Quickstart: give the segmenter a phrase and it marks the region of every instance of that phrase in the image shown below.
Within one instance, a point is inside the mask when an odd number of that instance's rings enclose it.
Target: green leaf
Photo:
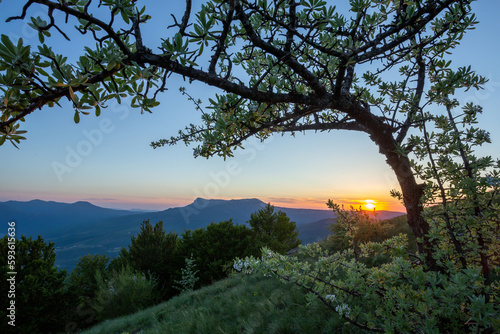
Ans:
[[[38,35],[39,40],[42,45],[44,42],[44,37],[43,33],[40,32]]]
[[[12,54],[15,54],[15,47],[13,43],[11,41],[8,36],[2,34],[1,36],[1,40],[2,42]]]
[[[180,33],[176,33],[175,38],[175,50],[179,51],[181,49],[182,45],[182,35]]]
[[[80,119],[79,112],[77,111],[75,111],[74,120],[74,121],[77,125],[80,121]]]

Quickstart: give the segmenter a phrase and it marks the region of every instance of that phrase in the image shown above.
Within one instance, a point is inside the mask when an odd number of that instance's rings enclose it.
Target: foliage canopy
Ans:
[[[93,110],[97,117],[111,100],[120,100],[127,95],[132,98],[132,106],[148,112],[159,103],[155,97],[166,89],[169,76],[176,75],[219,88],[222,92],[210,100],[208,113],[201,106],[201,102],[189,97],[202,113],[201,124],[189,125],[175,136],[152,143],[154,148],[177,143],[199,143],[194,156],[230,155],[252,135],[263,141],[274,133],[343,130],[364,132],[374,142],[396,175],[401,189],[391,192],[403,201],[418,250],[417,254],[405,254],[403,237],[396,237],[379,244],[369,244],[358,255],[386,251],[393,259],[382,267],[367,268],[348,252],[326,255],[311,247],[320,257],[313,275],[311,266],[268,252],[260,263],[254,262],[254,269],[276,274],[307,287],[346,320],[360,327],[376,331],[490,331],[492,325],[489,319],[498,315],[498,282],[492,273],[499,260],[499,204],[495,201],[500,185],[500,163],[491,157],[476,157],[474,147],[490,142],[489,134],[475,127],[481,108],[472,104],[460,105],[453,97],[459,90],[478,89],[487,81],[468,66],[456,67],[447,55],[458,45],[464,33],[477,23],[471,8],[472,0],[352,0],[346,13],[321,0],[208,0],[194,16],[191,0],[187,0],[184,15],[176,18],[156,48],[143,43],[143,30],[151,16],[133,0],[71,0],[65,1],[29,0],[15,19],[26,19],[35,3],[47,9],[49,21],[31,17],[31,27],[38,31],[41,45],[36,48],[2,35],[0,42],[0,88],[3,93],[0,122],[0,144],[9,141],[16,145],[25,137],[20,125],[32,113],[44,106],[55,106],[65,97],[74,105],[74,121]],[[84,46],[80,57],[74,64],[43,42],[55,32],[67,38],[67,24],[74,25],[78,32],[92,36],[96,43],[94,47]],[[369,296],[371,302],[359,302],[359,296]],[[55,16],[62,11],[64,18]]]
[[[152,279],[157,280],[158,287],[164,298],[172,294],[171,288],[173,283],[173,278],[174,270],[172,266],[173,262],[173,255],[179,241],[177,233],[173,232],[166,233],[163,227],[163,222],[159,221],[153,226],[148,220],[142,221],[140,232],[135,236],[131,236],[131,242],[128,249],[122,247],[118,260],[111,266],[116,272],[121,272],[123,268],[117,268],[119,263],[123,266],[129,266],[133,269],[143,274],[148,279]]]
[[[267,204],[264,208],[252,214],[250,218],[247,222],[250,226],[255,237],[255,241],[259,244],[259,248],[265,246],[274,251],[283,254],[297,247],[301,244],[301,240],[297,238],[299,233],[296,229],[296,223],[290,220],[290,219],[283,211],[274,212],[274,206]]]
[[[422,218],[420,202],[425,187],[415,177],[410,157],[417,143],[409,134],[413,131],[421,131],[425,122],[434,122],[434,115],[444,108],[445,100],[457,91],[478,87],[486,81],[466,66],[454,69],[447,56],[458,44],[464,33],[478,22],[471,10],[471,0],[416,1],[358,0],[349,2],[349,11],[344,12],[322,0],[283,1],[279,0],[209,0],[193,15],[192,0],[187,0],[183,17],[176,17],[158,46],[145,45],[143,34],[151,17],[136,1],[109,0],[96,2],[91,0],[50,1],[35,0],[27,2],[16,19],[31,19],[30,26],[38,32],[41,45],[36,48],[3,36],[0,41],[0,88],[3,93],[2,115],[0,119],[0,145],[7,140],[17,145],[25,134],[19,125],[32,113],[44,106],[56,106],[64,97],[74,105],[74,121],[93,110],[97,116],[111,100],[121,101],[127,95],[132,98],[132,106],[148,112],[159,103],[156,98],[168,87],[167,80],[172,75],[178,75],[190,81],[198,81],[218,88],[223,92],[210,100],[209,113],[202,110],[200,101],[192,99],[202,112],[202,124],[189,126],[176,136],[152,143],[153,147],[185,142],[199,142],[194,155],[208,157],[216,154],[227,157],[251,135],[264,140],[274,133],[292,133],[310,131],[352,130],[366,133],[377,146],[397,176],[408,217],[419,251],[425,255],[428,266],[437,267],[432,255],[432,242],[427,236],[430,230],[428,222]],[[84,46],[79,59],[73,63],[44,42],[55,33],[67,38],[72,25],[80,34],[92,36],[96,46]],[[48,21],[29,15],[35,3],[47,9]],[[63,12],[64,20],[56,15]]]
[[[66,330],[65,325],[69,323],[76,300],[72,292],[65,287],[65,280],[67,275],[65,270],[58,270],[55,264],[54,242],[45,242],[41,236],[36,239],[22,235],[19,239],[6,237],[0,239],[0,251],[5,255],[0,257],[0,274],[1,278],[0,287],[6,295],[2,300],[2,307],[0,314],[3,320],[1,326],[3,333],[39,333]],[[15,327],[8,324],[11,304],[11,300],[15,300]],[[14,262],[8,261],[7,255],[9,250],[15,251]],[[7,298],[7,293],[13,293],[14,297]],[[8,263],[14,263],[12,268]],[[7,274],[13,271],[17,274]]]
[[[243,225],[236,225],[230,220],[221,222],[208,224],[205,228],[201,228],[194,230],[187,230],[182,233],[180,242],[175,250],[176,262],[175,268],[184,268],[185,259],[192,258],[196,264],[196,269],[199,270],[197,286],[204,286],[226,277],[233,260],[236,257],[243,257],[258,254],[259,250],[256,246],[249,228]]]
[[[81,298],[81,302],[86,302],[94,298],[98,287],[96,276],[97,273],[105,277],[107,272],[107,266],[110,259],[105,255],[89,255],[82,256],[78,261],[74,269],[70,273],[68,279],[68,288]]]

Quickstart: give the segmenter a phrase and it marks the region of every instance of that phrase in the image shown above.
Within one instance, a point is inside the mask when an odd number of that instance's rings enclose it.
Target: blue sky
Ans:
[[[69,104],[63,104],[63,108],[46,108],[29,116],[23,126],[28,132],[28,139],[22,142],[19,150],[8,144],[0,147],[0,201],[41,199],[68,202],[86,200],[103,207],[162,209],[189,204],[197,197],[214,198],[246,198],[255,197],[280,206],[326,208],[324,204],[329,198],[346,203],[354,203],[366,199],[373,199],[379,202],[379,209],[403,210],[397,201],[390,198],[389,191],[397,186],[395,177],[374,145],[365,134],[351,132],[311,133],[295,136],[276,136],[263,143],[249,140],[244,151],[237,151],[236,157],[225,160],[217,157],[209,159],[193,158],[192,149],[183,145],[154,150],[149,145],[151,141],[173,135],[186,124],[199,121],[199,115],[192,104],[178,90],[179,86],[185,86],[190,94],[207,102],[218,90],[199,84],[188,85],[178,78],[172,78],[169,82],[169,90],[160,97],[161,104],[150,114],[141,115],[138,110],[122,105],[111,104],[99,117],[91,116],[83,117],[78,125],[73,123],[73,110]],[[468,33],[452,58],[455,66],[470,65],[480,74],[490,79],[483,91],[465,93],[457,96],[458,100],[479,103],[484,109],[479,125],[491,133],[493,143],[479,152],[500,158],[500,68],[496,54],[500,54],[500,47],[498,42],[500,1],[478,1],[474,6],[480,23],[477,29]],[[25,42],[36,43],[38,37],[21,22],[4,23],[7,17],[21,13],[21,1],[5,0],[0,3],[1,13],[0,32],[13,38],[22,37]],[[153,48],[171,20],[161,2],[155,2],[147,7],[153,19],[147,41]],[[78,51],[74,44],[67,44],[53,31],[54,38],[49,42],[60,52],[71,58],[76,56]],[[182,13],[181,1],[167,9]]]

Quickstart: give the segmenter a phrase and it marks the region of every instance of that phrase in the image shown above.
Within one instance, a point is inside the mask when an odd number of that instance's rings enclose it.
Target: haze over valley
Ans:
[[[111,257],[118,255],[119,250],[130,243],[130,237],[139,233],[141,222],[148,219],[153,224],[161,220],[166,231],[176,231],[179,235],[185,230],[192,230],[204,227],[213,222],[219,222],[231,219],[238,224],[245,224],[251,214],[265,207],[266,203],[258,199],[246,199],[226,200],[197,198],[190,205],[158,211],[122,210],[104,208],[82,201],[69,204],[50,201],[34,200],[25,202],[17,201],[0,202],[0,221],[16,221],[16,236],[26,235],[35,238],[40,234],[45,240],[54,242],[57,256],[56,263],[60,268],[73,269],[79,257],[89,254],[105,254]],[[300,238],[304,244],[321,240],[327,237],[329,233],[328,227],[334,217],[331,210],[303,209],[275,207],[275,211],[281,210],[296,223]],[[404,213],[392,211],[376,211],[376,216],[380,219],[392,218]]]

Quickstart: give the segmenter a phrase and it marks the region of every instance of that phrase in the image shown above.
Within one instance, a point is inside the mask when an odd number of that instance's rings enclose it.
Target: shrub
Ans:
[[[143,273],[149,279],[154,279],[157,283],[162,299],[166,299],[172,295],[173,276],[174,268],[172,264],[172,254],[177,245],[178,241],[177,233],[174,232],[168,233],[163,229],[163,223],[161,220],[153,226],[148,220],[144,220],[141,226],[141,230],[139,234],[131,237],[131,243],[128,249],[122,248],[119,256],[117,260],[112,261],[111,268],[116,271],[120,271],[123,266],[129,265],[134,269]]]
[[[131,267],[127,266],[118,271],[112,273],[107,281],[99,272],[96,276],[98,285],[98,289],[93,307],[96,311],[98,320],[101,321],[133,313],[153,305],[159,301],[156,288],[156,284],[154,280],[146,278],[144,274],[134,271]]]
[[[181,239],[176,250],[176,268],[178,268],[178,277],[180,277],[180,268],[184,267],[185,259],[192,256],[199,270],[199,286],[204,286],[227,276],[227,268],[232,267],[232,262],[235,257],[241,257],[258,254],[259,252],[251,235],[250,229],[243,225],[234,225],[232,220],[216,223],[211,223],[205,228],[197,229],[193,231],[187,230],[182,234]]]
[[[106,271],[109,258],[105,255],[85,255],[80,258],[77,263],[76,266],[69,275],[68,284],[70,290],[76,293],[79,297],[81,302],[85,302],[94,298],[98,288],[96,276],[98,272],[106,279]]]
[[[71,272],[67,281],[68,290],[74,294],[77,304],[73,311],[71,318],[72,322],[68,324],[66,331],[75,332],[79,329],[86,328],[93,325],[97,322],[96,313],[93,308],[95,298],[99,288],[96,276],[100,274],[102,278],[107,278],[107,266],[109,259],[106,255],[85,255],[80,258],[77,263],[75,268]]]
[[[177,289],[181,292],[188,292],[193,291],[196,283],[200,279],[197,276],[200,270],[195,270],[196,265],[192,253],[190,257],[185,259],[186,266],[180,270],[182,275],[180,280],[175,280],[176,286],[173,287]]]
[[[268,203],[266,207],[252,214],[249,221],[246,222],[250,225],[259,247],[265,246],[272,250],[281,254],[284,254],[290,250],[297,247],[301,244],[301,240],[297,238],[299,233],[296,229],[296,223],[290,220],[283,211],[274,212],[274,207]]]

